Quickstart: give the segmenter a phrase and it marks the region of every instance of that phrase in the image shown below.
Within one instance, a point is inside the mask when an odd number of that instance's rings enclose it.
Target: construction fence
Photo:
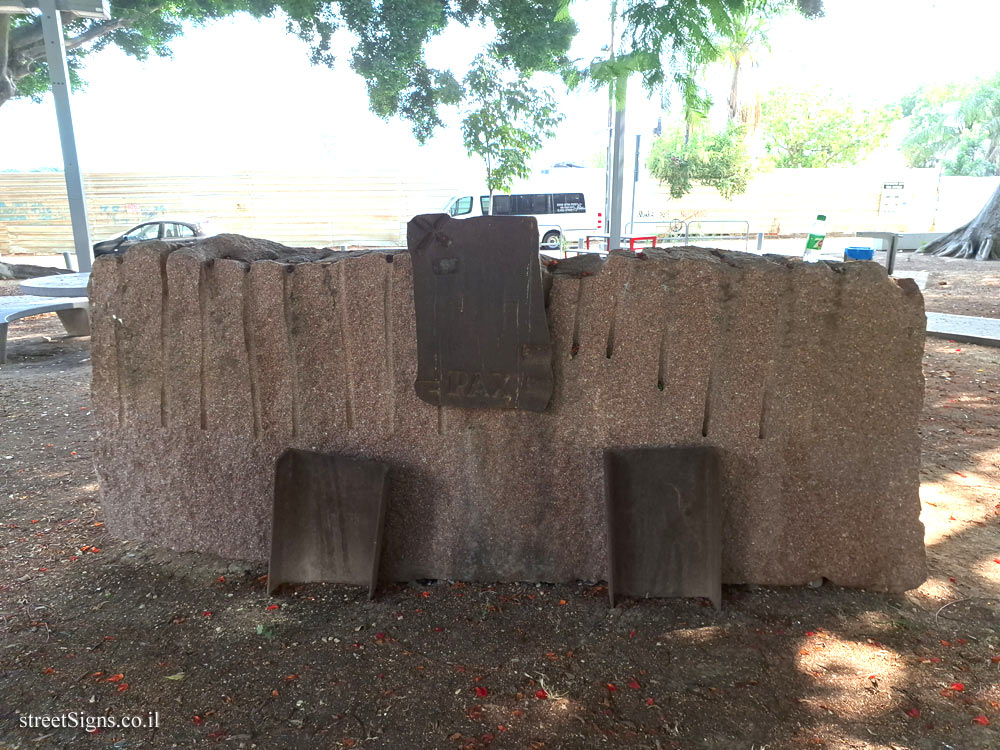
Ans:
[[[429,176],[279,173],[244,173],[221,175],[179,175],[128,173],[84,175],[93,241],[106,239],[154,217],[209,219],[216,229],[270,239],[292,246],[332,246],[356,239],[405,244],[405,223],[415,214],[438,211],[464,187],[445,174]],[[781,235],[806,233],[817,213],[828,215],[828,232],[885,231],[947,231],[971,219],[1000,183],[1000,178],[943,177],[934,169],[882,170],[854,167],[823,169],[781,169],[755,175],[746,194],[725,201],[714,189],[699,187],[680,200],[671,199],[667,189],[644,175],[635,186],[625,184],[623,222],[632,234],[656,234],[675,222],[733,220],[749,223],[750,233]],[[39,173],[0,173],[0,255],[57,253],[72,249],[72,235],[63,174],[59,172]],[[586,198],[603,204],[603,195]]]

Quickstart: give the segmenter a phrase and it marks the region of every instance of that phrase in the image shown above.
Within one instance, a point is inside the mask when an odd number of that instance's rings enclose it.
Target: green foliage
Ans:
[[[992,176],[1000,174],[1000,73],[991,78],[964,85],[953,84],[944,86],[922,89],[903,99],[901,106],[903,113],[910,117],[909,130],[902,144],[902,151],[911,167],[934,167],[940,165],[945,175],[972,176]]]
[[[777,168],[816,168],[855,163],[879,145],[887,136],[891,123],[899,117],[899,108],[892,106],[877,110],[857,109],[848,100],[835,97],[832,93],[814,90],[797,92],[781,91],[772,92],[762,103],[762,113],[765,148]]]
[[[686,128],[678,127],[660,137],[653,143],[647,165],[651,175],[661,182],[669,185],[671,197],[679,198],[690,192],[694,183],[714,187],[727,199],[746,192],[751,169],[745,145],[746,127],[730,124],[723,132],[704,134],[698,131],[688,132]]]
[[[335,31],[346,28],[358,38],[349,60],[353,69],[366,79],[372,111],[383,118],[398,115],[411,121],[417,138],[423,142],[441,123],[439,107],[459,103],[463,91],[454,73],[429,67],[424,57],[427,44],[450,24],[492,24],[497,33],[488,53],[526,76],[538,71],[560,72],[568,66],[566,54],[577,29],[563,0],[379,0],[173,0],[111,0],[111,21],[80,19],[65,23],[68,59],[71,69],[79,69],[86,56],[113,44],[140,61],[152,55],[170,56],[170,43],[182,33],[184,22],[202,23],[243,11],[255,17],[285,17],[288,31],[308,43],[313,64],[334,66],[331,44]],[[15,96],[38,96],[48,89],[39,21],[29,16],[15,16],[11,26],[8,60],[0,59],[0,77],[13,82]],[[0,79],[0,105],[7,99]]]
[[[462,123],[464,144],[470,155],[476,154],[484,160],[489,191],[510,191],[514,178],[530,176],[527,159],[540,149],[545,139],[552,136],[563,117],[557,110],[555,99],[549,90],[538,90],[530,86],[525,75],[505,68],[498,59],[482,53],[476,59],[464,82],[467,94],[465,116]]]

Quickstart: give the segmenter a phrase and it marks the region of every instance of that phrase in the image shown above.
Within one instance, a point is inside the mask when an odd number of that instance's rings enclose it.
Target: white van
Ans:
[[[560,249],[563,238],[572,243],[579,238],[604,232],[603,197],[592,192],[579,190],[567,192],[521,192],[510,194],[494,194],[492,215],[514,215],[534,217],[538,224],[541,247],[551,250]],[[459,219],[490,214],[490,197],[481,190],[479,195],[469,194],[452,197],[445,206],[444,212]]]

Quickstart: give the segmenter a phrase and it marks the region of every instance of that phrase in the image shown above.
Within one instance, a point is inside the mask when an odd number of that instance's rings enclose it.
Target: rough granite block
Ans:
[[[97,465],[110,530],[123,537],[250,560],[268,559],[274,462],[288,447],[383,461],[391,467],[381,576],[386,580],[429,578],[542,581],[607,580],[608,570],[602,456],[607,448],[694,445],[715,447],[720,459],[722,512],[722,581],[793,586],[824,577],[839,585],[895,590],[916,587],[926,576],[918,496],[918,417],[922,401],[923,302],[913,285],[898,284],[874,263],[812,263],[686,247],[563,261],[542,271],[554,382],[551,401],[543,412],[437,407],[418,399],[412,262],[408,251],[350,252],[295,248],[223,234],[185,247],[150,242],[96,262],[92,277],[94,404],[99,426]]]

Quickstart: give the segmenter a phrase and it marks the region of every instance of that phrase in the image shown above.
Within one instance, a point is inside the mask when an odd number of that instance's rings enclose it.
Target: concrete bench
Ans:
[[[0,364],[6,363],[6,347],[8,324],[19,319],[44,313],[56,312],[69,336],[90,336],[89,302],[87,297],[49,297],[29,295],[18,295],[16,296],[0,296]]]

